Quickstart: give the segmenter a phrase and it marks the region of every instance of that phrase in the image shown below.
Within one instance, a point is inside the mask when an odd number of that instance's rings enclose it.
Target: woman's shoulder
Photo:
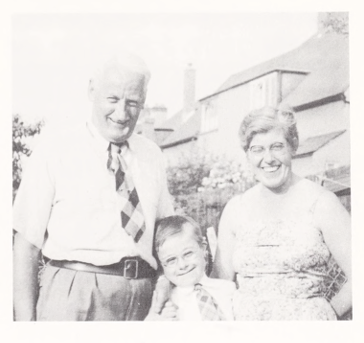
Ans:
[[[334,194],[317,183],[305,178],[302,178],[298,183],[296,189],[299,193],[302,198],[302,200],[306,198],[313,200],[311,201],[316,201],[320,198],[325,197],[332,197]]]
[[[227,206],[233,207],[243,205],[249,203],[256,197],[258,192],[259,184],[257,184],[249,189],[243,193],[236,195],[228,201]]]
[[[336,195],[319,184],[304,178],[296,185],[295,190],[292,194],[293,199],[292,202],[297,204],[297,201],[299,201],[300,205],[313,211],[321,211],[323,206],[323,208],[335,206],[340,202]]]

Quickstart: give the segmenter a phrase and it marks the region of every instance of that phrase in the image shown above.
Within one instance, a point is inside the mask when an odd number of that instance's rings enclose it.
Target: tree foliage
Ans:
[[[321,17],[321,24],[327,33],[331,32],[335,32],[339,34],[348,35],[349,33],[349,17],[348,12],[325,12]]]
[[[221,157],[217,158],[203,152],[195,152],[195,154],[185,156],[181,161],[179,165],[167,168],[167,173],[169,190],[174,200],[174,205],[177,213],[187,215],[195,219],[201,226],[203,230],[211,226],[217,229],[217,226],[221,212],[226,203],[235,195],[243,192],[255,184],[255,180],[245,169],[241,164]]]
[[[22,158],[25,156],[30,156],[31,150],[29,146],[26,141],[27,137],[32,137],[40,133],[43,123],[42,121],[39,121],[34,124],[25,124],[22,120],[19,114],[14,114],[12,122],[12,138],[13,160],[13,198],[14,198],[19,187],[21,179],[22,171]]]

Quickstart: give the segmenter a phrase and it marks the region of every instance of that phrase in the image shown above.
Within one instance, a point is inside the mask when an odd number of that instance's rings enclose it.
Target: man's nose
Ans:
[[[125,105],[125,100],[120,100],[116,105],[114,113],[114,117],[116,120],[123,121],[129,118],[128,117],[128,116]]]

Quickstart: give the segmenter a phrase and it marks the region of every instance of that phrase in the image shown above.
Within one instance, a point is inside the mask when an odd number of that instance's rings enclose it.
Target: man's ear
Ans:
[[[93,101],[94,99],[95,83],[96,82],[92,79],[90,79],[88,87],[88,97],[90,101]]]

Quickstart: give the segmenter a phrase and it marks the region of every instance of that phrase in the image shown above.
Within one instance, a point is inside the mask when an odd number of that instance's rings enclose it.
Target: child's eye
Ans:
[[[170,258],[165,261],[165,264],[170,265],[172,265],[176,263],[177,259],[176,257],[172,257],[174,258]]]
[[[193,256],[194,252],[192,251],[187,251],[184,255],[185,258],[188,258]]]

